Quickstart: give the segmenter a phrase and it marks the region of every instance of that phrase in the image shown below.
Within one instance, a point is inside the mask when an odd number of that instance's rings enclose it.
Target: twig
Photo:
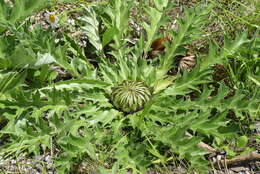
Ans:
[[[235,158],[230,159],[222,160],[219,161],[220,164],[228,166],[232,165],[236,163],[240,163],[248,161],[251,161],[260,160],[260,154],[255,152],[249,152],[251,153],[239,155],[234,157]],[[217,165],[216,161],[214,164],[215,165]]]
[[[249,161],[255,161],[259,160],[260,162],[260,154],[256,152],[249,152],[251,153],[239,155],[234,157],[235,158],[230,159],[218,160],[214,162],[213,163],[214,166],[218,166],[220,164],[226,167],[232,165],[236,163],[241,163]],[[198,147],[207,151],[211,153],[215,153],[218,151],[204,142],[201,142],[197,144]],[[190,133],[186,132],[185,135],[189,137],[193,137]]]
[[[198,147],[212,153],[216,153],[217,151],[217,150],[207,144],[203,142],[201,142],[197,144]],[[193,137],[190,133],[186,132],[185,135],[191,137]]]
[[[224,162],[225,172],[228,174],[228,172],[229,174],[227,165],[226,161],[227,159],[226,158],[226,154],[224,158]]]

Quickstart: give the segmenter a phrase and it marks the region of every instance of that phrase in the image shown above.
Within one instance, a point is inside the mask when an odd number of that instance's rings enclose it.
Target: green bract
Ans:
[[[135,112],[142,109],[152,96],[152,92],[146,84],[142,82],[128,81],[124,81],[123,83],[114,88],[113,89],[111,96],[111,100],[114,106],[118,109],[122,111],[127,113],[131,112]]]
[[[203,6],[184,10],[184,14],[174,22],[176,30],[171,30],[166,33],[172,37],[172,42],[165,45],[165,53],[157,56],[153,59],[146,59],[154,39],[159,38],[161,29],[171,24],[172,19],[166,17],[173,8],[170,0],[133,1],[129,0],[107,0],[104,5],[93,6],[87,5],[82,8],[81,19],[79,23],[80,29],[87,37],[87,48],[82,48],[74,37],[68,33],[55,33],[61,31],[43,30],[40,26],[30,29],[30,21],[25,22],[20,21],[40,5],[40,0],[15,0],[12,8],[7,7],[4,1],[0,1],[0,34],[0,57],[0,137],[5,144],[0,143],[0,156],[6,159],[18,158],[20,154],[25,153],[29,156],[41,155],[45,153],[53,154],[55,168],[58,174],[75,173],[72,169],[82,161],[99,171],[82,173],[123,174],[130,172],[134,174],[141,174],[148,173],[150,169],[186,164],[190,170],[200,174],[208,173],[208,160],[204,158],[205,151],[197,146],[199,142],[204,142],[217,149],[234,149],[234,145],[243,146],[248,143],[246,137],[238,139],[238,143],[232,143],[237,135],[241,134],[238,130],[243,126],[231,119],[247,118],[258,119],[260,98],[258,81],[259,71],[257,67],[260,39],[248,40],[246,34],[241,35],[233,41],[227,39],[222,47],[213,42],[209,44],[209,52],[207,56],[196,54],[196,66],[194,56],[183,58],[179,68],[176,63],[178,58],[188,54],[187,46],[192,45],[196,39],[207,37],[199,30],[205,23],[209,10]],[[212,78],[213,71],[212,66],[216,64],[225,64],[227,60],[235,55],[244,56],[249,65],[254,64],[255,68],[248,78],[252,81],[252,93],[246,92],[246,88],[238,86],[232,90],[220,82],[214,82]],[[134,11],[138,15],[136,22],[140,28],[141,33],[133,38],[132,29],[129,25]],[[175,76],[168,72],[177,69],[183,69],[192,67],[192,71],[179,71]],[[55,43],[57,34],[63,35],[62,42]],[[252,61],[246,59],[248,55],[256,55]],[[4,31],[11,31],[11,35],[6,35]],[[8,173],[3,170],[0,165],[0,173]],[[60,25],[62,32],[62,19]],[[250,53],[246,52],[250,48]]]

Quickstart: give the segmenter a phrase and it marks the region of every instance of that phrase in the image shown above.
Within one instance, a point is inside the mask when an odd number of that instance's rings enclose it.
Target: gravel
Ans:
[[[0,173],[4,173],[2,174],[9,173],[17,173],[36,174],[41,174],[45,171],[49,174],[56,174],[56,172],[53,163],[52,157],[48,154],[43,154],[45,155],[38,155],[32,158],[30,158],[25,155],[23,155],[19,157],[16,159],[3,159],[3,157],[0,157]]]

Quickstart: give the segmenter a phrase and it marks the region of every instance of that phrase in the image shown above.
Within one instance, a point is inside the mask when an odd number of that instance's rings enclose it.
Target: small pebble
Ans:
[[[228,170],[228,174],[234,174],[236,173],[230,170]]]
[[[213,164],[214,163],[217,161],[215,157],[213,157],[212,160]]]
[[[11,164],[16,164],[16,160],[12,159],[11,162]]]
[[[221,155],[217,155],[217,160],[220,161],[222,157]]]
[[[43,159],[47,162],[50,162],[51,161],[51,157],[52,156],[48,155]]]
[[[29,160],[24,163],[30,165],[32,164],[32,161],[29,161]]]

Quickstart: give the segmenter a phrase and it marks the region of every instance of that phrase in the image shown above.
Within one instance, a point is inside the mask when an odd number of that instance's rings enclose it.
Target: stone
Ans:
[[[229,169],[235,172],[240,172],[249,171],[249,169],[245,167],[233,167]]]

